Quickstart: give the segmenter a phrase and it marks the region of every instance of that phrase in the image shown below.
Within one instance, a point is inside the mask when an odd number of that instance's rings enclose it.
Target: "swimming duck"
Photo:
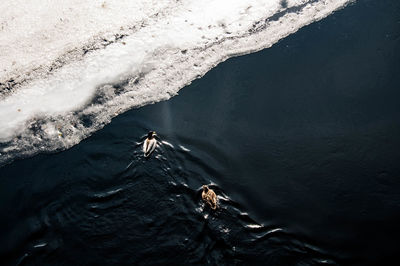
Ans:
[[[153,152],[156,147],[157,143],[157,140],[155,139],[156,133],[155,131],[150,131],[147,136],[146,140],[144,141],[143,148],[144,156],[147,157]]]
[[[217,207],[217,197],[215,192],[206,185],[201,186],[203,187],[202,196],[203,201],[205,201],[214,211]]]

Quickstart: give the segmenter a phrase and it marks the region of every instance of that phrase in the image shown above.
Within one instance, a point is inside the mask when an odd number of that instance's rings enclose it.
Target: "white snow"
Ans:
[[[252,52],[269,47],[282,38],[296,31],[303,26],[325,17],[350,2],[349,0],[321,0],[317,1],[289,0],[283,6],[281,0],[208,0],[199,1],[189,0],[176,1],[126,0],[90,1],[33,0],[27,1],[16,0],[0,3],[0,84],[11,84],[11,90],[0,97],[0,140],[4,145],[0,152],[15,151],[28,154],[43,150],[49,150],[70,147],[100,128],[113,117],[131,108],[167,99],[174,95],[183,87],[229,57]],[[282,12],[276,21],[267,19],[278,12]],[[85,124],[83,117],[90,117],[90,124]],[[288,8],[296,6],[298,10],[291,12]]]

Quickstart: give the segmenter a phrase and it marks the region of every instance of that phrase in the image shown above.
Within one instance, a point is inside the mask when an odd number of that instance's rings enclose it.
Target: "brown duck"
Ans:
[[[203,201],[205,201],[214,211],[217,207],[217,197],[214,191],[207,186],[208,185],[204,185],[202,186],[203,190],[202,193],[202,197]]]

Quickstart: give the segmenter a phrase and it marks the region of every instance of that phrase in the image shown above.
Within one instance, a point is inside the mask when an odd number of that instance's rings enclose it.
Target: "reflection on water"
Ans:
[[[21,238],[10,250],[11,254],[15,251],[22,251],[22,256],[18,253],[18,264],[55,263],[69,263],[78,260],[83,264],[96,262],[109,263],[126,262],[159,263],[172,262],[180,264],[188,263],[235,264],[243,260],[256,262],[262,260],[286,262],[294,261],[313,262],[323,261],[334,263],[323,252],[285,229],[273,224],[260,224],[243,211],[244,207],[233,199],[217,184],[218,169],[222,167],[211,155],[207,156],[207,163],[203,161],[206,150],[200,150],[192,155],[190,151],[174,147],[191,146],[191,143],[176,143],[174,139],[169,142],[162,140],[151,158],[144,158],[141,148],[141,143],[136,141],[125,154],[126,158],[118,158],[120,154],[118,147],[122,147],[127,143],[114,143],[113,151],[101,152],[98,140],[88,141],[76,149],[72,149],[73,156],[65,163],[63,171],[68,171],[68,166],[75,163],[75,167],[71,170],[71,178],[66,183],[62,182],[63,178],[56,174],[63,164],[57,159],[47,173],[53,180],[42,177],[41,182],[46,182],[49,187],[45,188],[38,187],[34,200],[39,212],[33,211],[16,225],[16,231],[25,231]],[[219,200],[219,208],[213,212],[201,199],[201,184],[207,184],[217,193]],[[99,134],[103,142],[114,138],[112,132],[106,132],[110,134]],[[128,162],[128,167],[114,167],[114,161]],[[45,156],[32,161],[51,160],[53,156]],[[86,174],[78,175],[86,167]]]

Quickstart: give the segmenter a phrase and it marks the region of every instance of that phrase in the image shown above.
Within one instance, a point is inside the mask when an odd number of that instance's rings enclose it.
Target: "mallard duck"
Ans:
[[[144,156],[147,157],[153,152],[156,147],[157,143],[157,140],[155,139],[156,133],[155,131],[150,131],[147,136],[146,140],[144,141],[143,148]]]
[[[206,185],[201,186],[203,187],[202,196],[203,201],[205,201],[214,211],[217,207],[217,197],[215,192]]]

